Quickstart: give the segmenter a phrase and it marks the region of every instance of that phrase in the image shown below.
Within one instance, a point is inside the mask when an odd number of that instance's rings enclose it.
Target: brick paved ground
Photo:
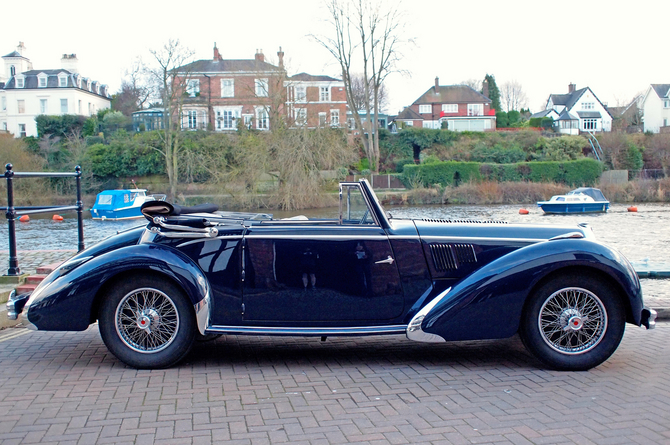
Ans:
[[[433,345],[410,342],[401,336],[329,339],[323,344],[318,339],[229,336],[198,346],[185,363],[168,370],[140,371],[125,367],[106,351],[95,326],[82,333],[30,332],[20,328],[0,331],[0,444],[89,444],[97,443],[160,444],[265,444],[272,443],[313,444],[363,443],[370,444],[486,443],[507,444],[591,444],[670,443],[670,323],[662,323],[654,331],[628,326],[622,346],[606,364],[588,372],[546,372],[526,353],[518,339]]]

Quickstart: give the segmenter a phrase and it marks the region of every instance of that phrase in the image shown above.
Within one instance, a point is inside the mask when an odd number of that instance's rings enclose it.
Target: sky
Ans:
[[[486,74],[494,75],[498,86],[514,81],[520,83],[528,99],[527,106],[534,112],[543,109],[549,95],[567,93],[569,84],[574,83],[578,89],[588,86],[602,102],[614,106],[628,103],[654,83],[670,83],[670,60],[667,53],[670,0],[639,0],[635,2],[619,2],[599,0],[563,0],[556,2],[478,0],[413,0],[398,3],[404,23],[398,70],[389,76],[386,85],[389,97],[388,114],[395,114],[413,102],[434,84],[437,76],[441,85],[459,84],[471,79],[482,80]],[[35,69],[57,69],[63,54],[77,54],[80,74],[108,85],[112,93],[118,91],[125,74],[139,57],[146,64],[153,62],[149,49],[159,49],[170,39],[178,39],[182,45],[194,51],[194,59],[211,59],[215,41],[223,59],[252,59],[259,48],[269,61],[276,63],[279,46],[285,53],[285,62],[289,75],[304,72],[341,78],[338,62],[312,36],[328,36],[331,32],[324,0],[258,0],[242,2],[229,0],[187,2],[143,0],[89,1],[74,8],[52,0],[32,0],[28,10],[23,2],[8,2],[2,7],[3,22],[0,31],[0,56],[12,53],[21,40]]]

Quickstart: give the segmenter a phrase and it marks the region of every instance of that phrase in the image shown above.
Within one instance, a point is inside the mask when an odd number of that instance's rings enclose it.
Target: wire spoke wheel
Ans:
[[[538,325],[542,338],[550,348],[563,354],[582,354],[596,347],[605,336],[608,324],[607,315],[604,304],[595,294],[588,290],[576,287],[561,289],[553,293],[544,303],[540,309],[538,319]]]
[[[142,353],[157,353],[167,348],[175,339],[179,330],[180,318],[175,302],[166,293],[154,288],[138,288],[125,295],[117,305],[115,315],[115,326],[118,335],[125,345],[134,351]]]

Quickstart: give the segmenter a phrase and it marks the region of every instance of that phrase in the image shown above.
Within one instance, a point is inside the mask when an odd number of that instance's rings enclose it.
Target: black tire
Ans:
[[[625,311],[618,292],[610,285],[596,277],[570,274],[554,278],[539,288],[528,300],[521,321],[519,333],[524,344],[531,353],[542,362],[553,369],[574,371],[587,370],[601,364],[611,356],[620,344],[625,328]]]
[[[154,276],[137,276],[118,282],[108,293],[103,300],[99,313],[99,328],[102,339],[109,350],[121,361],[134,368],[164,368],[174,365],[186,356],[192,347],[197,329],[194,311],[182,290],[168,281]]]

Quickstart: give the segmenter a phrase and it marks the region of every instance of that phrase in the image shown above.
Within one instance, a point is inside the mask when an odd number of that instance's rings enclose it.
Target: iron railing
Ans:
[[[8,222],[9,246],[9,268],[7,271],[7,276],[18,276],[21,272],[18,264],[15,223],[17,216],[42,213],[52,213],[75,210],[77,211],[78,227],[78,251],[82,251],[85,248],[84,243],[83,220],[83,204],[81,196],[81,167],[76,165],[74,173],[58,172],[14,172],[12,164],[6,164],[5,177],[7,181],[7,207],[0,207],[0,210],[5,210],[5,214]],[[13,182],[14,178],[29,178],[32,177],[74,177],[76,181],[76,204],[72,206],[14,206]]]

